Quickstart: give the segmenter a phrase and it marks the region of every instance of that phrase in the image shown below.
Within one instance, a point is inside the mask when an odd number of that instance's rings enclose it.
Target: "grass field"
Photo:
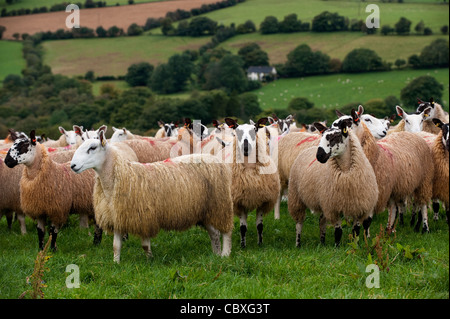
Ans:
[[[269,0],[249,0],[237,6],[215,11],[207,14],[208,17],[225,25],[229,25],[233,22],[239,24],[251,19],[258,27],[266,16],[274,16],[281,20],[287,15],[293,13],[297,13],[299,19],[304,22],[311,22],[314,17],[323,11],[336,12],[350,19],[360,19],[365,20],[369,13],[364,12],[368,2],[332,0],[333,1],[315,0],[306,1],[290,0],[277,1]],[[449,13],[448,5],[443,5],[441,1],[424,1],[420,3],[416,2],[410,3],[406,0],[405,3],[383,3],[379,1],[371,1],[379,6],[380,10],[380,24],[383,25],[387,24],[393,27],[398,20],[403,16],[412,21],[412,30],[414,30],[414,26],[421,20],[436,33],[439,33],[441,25],[448,25]]]
[[[21,75],[21,70],[25,68],[25,61],[22,57],[22,45],[20,42],[8,41],[2,40],[4,41],[0,41],[0,82],[9,74],[16,74]]]
[[[326,246],[319,245],[318,216],[308,215],[304,228],[302,249],[295,248],[295,225],[283,202],[281,220],[275,221],[272,213],[264,218],[264,245],[258,248],[254,214],[249,215],[249,227],[246,250],[239,247],[239,222],[236,217],[232,255],[228,258],[213,256],[207,232],[197,227],[185,232],[161,232],[152,242],[153,258],[147,261],[140,246],[140,240],[132,235],[123,245],[120,265],[113,264],[112,235],[105,235],[99,248],[92,246],[93,225],[89,231],[78,229],[78,219],[75,215],[70,218],[70,225],[62,229],[58,236],[58,251],[54,253],[47,264],[49,270],[45,274],[45,298],[102,298],[215,299],[250,298],[254,299],[353,298],[404,298],[449,299],[449,232],[444,216],[437,222],[430,220],[431,234],[414,233],[409,224],[409,213],[405,219],[407,226],[398,226],[395,236],[391,236],[392,242],[383,246],[386,251],[382,258],[389,256],[389,271],[380,271],[380,289],[368,289],[365,284],[368,274],[364,271],[369,263],[369,254],[362,239],[358,246],[352,247],[348,236],[351,232],[350,226],[344,226],[343,241],[340,248],[334,248],[334,229],[328,227]],[[21,237],[17,221],[10,232],[6,229],[6,221],[2,218],[0,225],[0,297],[14,299],[30,288],[25,279],[32,274],[37,250],[37,238],[34,223],[27,219],[28,234]],[[70,264],[76,264],[80,270],[80,289],[66,289],[66,267]],[[383,214],[376,217],[370,228],[373,239],[380,231],[380,225],[384,227],[387,216]],[[414,250],[423,248],[423,252],[411,259],[406,258],[397,248],[397,244]],[[373,251],[371,255],[376,260],[376,255]]]
[[[290,100],[294,97],[306,97],[315,104],[315,107],[334,108],[345,105],[352,102],[358,102],[362,103],[374,98],[384,98],[388,96],[393,95],[400,99],[400,90],[407,85],[410,81],[419,76],[424,75],[430,75],[436,78],[444,87],[444,92],[442,102],[444,107],[448,112],[449,100],[449,69],[435,69],[431,70],[408,70],[359,74],[341,74],[290,79],[281,79],[265,85],[260,90],[251,91],[258,95],[261,109],[271,108],[278,109],[286,108]]]
[[[52,67],[52,72],[70,76],[73,75],[84,75],[87,71],[92,70],[98,75],[125,75],[129,66],[134,63],[146,61],[156,66],[160,63],[165,63],[170,56],[188,49],[197,49],[202,45],[208,42],[209,38],[172,37],[156,36],[145,36],[96,39],[98,38],[69,40],[47,41],[43,43],[45,51],[44,62]]]

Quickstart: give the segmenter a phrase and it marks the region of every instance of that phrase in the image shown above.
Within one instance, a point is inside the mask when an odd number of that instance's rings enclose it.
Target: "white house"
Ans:
[[[247,70],[247,76],[249,80],[255,81],[260,80],[258,81],[263,81],[265,76],[271,75],[274,77],[276,76],[277,72],[275,68],[270,66],[250,66]]]

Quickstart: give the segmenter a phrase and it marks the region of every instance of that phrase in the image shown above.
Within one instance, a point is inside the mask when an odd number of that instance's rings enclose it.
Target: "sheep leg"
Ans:
[[[114,256],[114,262],[118,263],[119,265],[120,261],[120,254],[122,246],[122,236],[120,233],[116,232],[114,232],[113,246]]]
[[[415,223],[416,212],[414,206],[411,212],[411,217],[410,226],[413,227],[414,227]]]
[[[153,257],[151,250],[151,245],[150,238],[142,238],[141,241],[141,245],[144,251],[147,258]]]
[[[246,246],[246,241],[247,223],[247,212],[243,212],[240,216],[240,224],[241,242],[241,248],[245,248]]]
[[[434,220],[437,221],[439,220],[439,213],[440,205],[439,201],[435,200],[432,205],[433,210],[434,214]]]
[[[319,218],[319,222],[320,236],[320,241],[322,245],[325,245],[326,229],[326,219],[322,213]]]
[[[44,244],[45,226],[46,219],[45,217],[41,217],[37,219],[37,230],[38,238],[39,250],[43,250],[44,248]]]
[[[54,252],[55,251],[57,250],[56,243],[58,231],[58,228],[54,225],[52,224],[49,229],[49,235],[50,235],[52,239],[51,240],[51,248]]]
[[[406,211],[406,206],[401,204],[399,204],[398,203],[397,208],[399,219],[399,224],[402,226],[404,226],[404,214]]]
[[[339,220],[335,225],[335,246],[338,247],[340,246],[340,244],[342,236],[343,231],[342,230],[341,221]]]
[[[27,233],[25,221],[25,215],[20,213],[17,213],[17,218],[19,221],[21,233],[23,235]]]
[[[7,225],[8,229],[11,230],[12,228],[13,217],[13,213],[12,212],[8,212],[4,215],[6,215]]]
[[[261,211],[257,211],[256,222],[257,229],[258,233],[258,245],[262,245],[263,239],[263,212]]]
[[[220,233],[220,232],[213,227],[213,226],[208,224],[207,226],[206,224],[206,228],[210,237],[212,249],[215,254],[220,255],[221,255]]]
[[[275,204],[274,211],[274,216],[275,220],[279,220],[280,218],[280,211],[281,199],[283,194],[283,190],[282,190],[279,195]]]
[[[373,218],[371,215],[370,217],[369,217],[365,220],[363,222],[364,233],[367,238],[371,237],[370,236],[370,226],[372,222]]]
[[[89,216],[86,214],[80,214],[79,217],[80,217],[80,221],[79,222],[80,228],[88,228],[89,226]]]
[[[358,237],[360,233],[360,231],[361,225],[359,221],[355,220],[353,224],[353,226],[352,233],[354,237]]]
[[[229,256],[231,252],[232,242],[232,233],[230,230],[230,232],[222,234],[223,240],[223,244],[222,255],[223,257],[227,257]]]
[[[428,222],[428,208],[426,204],[421,206],[421,214],[423,222],[422,234],[423,233],[428,233],[430,232]]]
[[[391,203],[389,206],[389,210],[388,208],[389,214],[387,228],[388,231],[392,231],[394,224],[396,216],[396,209],[397,207],[395,203]]]
[[[93,244],[95,245],[99,245],[101,243],[102,239],[102,232],[103,234],[102,228],[100,228],[96,223],[95,225],[94,237]]]

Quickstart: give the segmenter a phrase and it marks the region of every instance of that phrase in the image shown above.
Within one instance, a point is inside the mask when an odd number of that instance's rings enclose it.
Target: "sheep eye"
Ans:
[[[409,124],[409,120],[405,120],[407,121],[405,122]]]
[[[369,119],[365,119],[366,122],[371,122],[371,120]]]
[[[94,146],[92,146],[88,149],[87,153],[89,154],[91,150],[94,150],[98,147]]]

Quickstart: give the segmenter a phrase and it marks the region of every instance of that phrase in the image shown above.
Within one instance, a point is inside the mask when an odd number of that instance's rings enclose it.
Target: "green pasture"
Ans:
[[[25,61],[22,57],[22,46],[21,42],[18,42],[2,40],[0,43],[0,82],[9,74],[14,74],[21,75],[21,70],[25,68]]]
[[[427,234],[415,233],[409,225],[409,213],[405,218],[405,226],[397,226],[397,231],[389,237],[379,237],[382,250],[379,256],[371,247],[377,235],[381,234],[387,221],[387,213],[376,216],[371,227],[371,237],[366,244],[362,237],[358,243],[350,239],[351,227],[344,222],[343,240],[339,248],[334,248],[334,227],[328,227],[325,247],[320,244],[318,217],[309,213],[303,228],[302,248],[295,248],[295,224],[283,202],[280,220],[274,220],[272,212],[264,218],[264,243],[260,248],[257,244],[257,236],[254,213],[250,214],[246,249],[240,249],[239,221],[236,217],[232,252],[230,258],[222,258],[212,254],[208,233],[197,226],[184,232],[162,231],[152,242],[153,258],[147,260],[140,245],[140,239],[132,235],[123,245],[120,265],[113,264],[112,234],[105,235],[100,246],[94,247],[92,243],[93,226],[88,230],[79,229],[77,216],[71,216],[69,225],[63,228],[58,235],[58,251],[49,253],[51,257],[46,265],[48,269],[42,279],[47,287],[43,289],[46,299],[64,298],[73,299],[95,298],[144,299],[150,298],[161,299],[304,299],[339,298],[384,299],[449,299],[449,237],[448,226],[443,215],[436,223],[429,214],[431,233]],[[34,263],[38,250],[35,224],[27,218],[27,235],[21,236],[17,222],[13,224],[13,229],[8,231],[4,217],[0,222],[0,298],[17,299],[23,292],[32,289],[26,280],[33,272]],[[366,266],[377,261],[380,267],[380,288],[366,288]],[[80,288],[66,288],[66,279],[69,275],[65,268],[71,264],[78,265],[80,272]]]
[[[430,75],[436,78],[444,87],[444,92],[442,102],[444,107],[448,112],[449,100],[449,69],[431,69],[427,70],[407,70],[384,72],[378,72],[358,74],[340,74],[288,79],[282,79],[266,84],[261,88],[252,92],[257,94],[261,109],[271,108],[278,109],[286,108],[291,99],[295,97],[306,97],[315,104],[315,107],[332,108],[338,108],[352,102],[358,102],[363,103],[374,98],[380,98],[384,99],[388,96],[393,95],[400,99],[400,90],[416,77],[424,75]]]

